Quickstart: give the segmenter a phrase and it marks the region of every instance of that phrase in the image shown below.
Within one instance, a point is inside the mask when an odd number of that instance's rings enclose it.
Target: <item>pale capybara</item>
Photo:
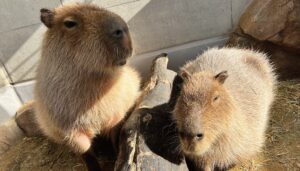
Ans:
[[[35,109],[37,122],[43,133],[48,137],[58,143],[63,143],[69,145],[75,152],[84,153],[90,148],[92,139],[96,134],[105,135],[124,118],[125,114],[133,107],[140,93],[140,78],[137,72],[129,66],[125,65],[127,60],[131,55],[132,49],[131,39],[127,25],[119,15],[93,5],[76,3],[78,4],[66,4],[53,10],[45,9],[41,9],[41,20],[47,28],[43,41],[41,59],[37,71],[35,94]]]
[[[186,157],[190,170],[203,170],[208,171],[217,169],[227,169],[241,161],[249,160],[260,151],[264,143],[265,137],[265,133],[268,123],[268,114],[274,97],[275,91],[276,77],[266,55],[262,53],[250,50],[231,48],[224,48],[218,49],[214,48],[206,51],[196,59],[185,64],[180,70],[179,74],[183,80],[181,91],[175,106],[173,116],[177,124],[182,150]]]

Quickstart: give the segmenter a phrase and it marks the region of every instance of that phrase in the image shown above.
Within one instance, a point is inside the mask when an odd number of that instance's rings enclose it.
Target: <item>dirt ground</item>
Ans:
[[[237,166],[231,170],[268,170],[277,171],[289,170],[293,171],[300,170],[300,80],[295,81],[290,81],[280,82],[278,88],[278,94],[271,111],[269,127],[267,133],[266,145],[261,153],[254,160],[248,161],[243,165]],[[43,138],[25,138],[25,139],[13,147],[0,157],[0,171],[24,171],[47,170],[61,171],[76,170],[86,170],[83,162],[79,156],[69,151],[67,147],[55,144],[48,141]]]

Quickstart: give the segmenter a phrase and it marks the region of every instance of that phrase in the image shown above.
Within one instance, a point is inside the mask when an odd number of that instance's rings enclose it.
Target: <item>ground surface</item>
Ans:
[[[235,167],[233,170],[270,170],[274,171],[291,170],[300,170],[300,80],[296,81],[288,81],[279,83],[278,94],[272,109],[269,128],[267,134],[267,138],[266,145],[261,154],[254,160],[250,161],[243,165]],[[71,170],[85,170],[85,167],[80,157],[69,151],[67,147],[54,144],[42,138],[25,138],[24,140],[13,147],[0,158],[0,171],[20,171],[51,170],[58,171],[62,170],[66,171]]]

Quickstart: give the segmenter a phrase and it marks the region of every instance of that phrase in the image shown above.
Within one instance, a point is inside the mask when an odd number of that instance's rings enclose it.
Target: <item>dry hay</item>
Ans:
[[[278,91],[276,99],[272,108],[270,122],[267,134],[266,145],[262,153],[253,160],[250,161],[241,166],[236,166],[233,170],[270,170],[274,171],[291,170],[300,170],[300,80],[296,81],[290,81],[280,82],[278,86]],[[0,171],[12,171],[27,170],[31,171],[40,170],[86,170],[83,162],[79,156],[69,151],[67,147],[54,144],[42,138],[26,138],[21,142],[13,147],[0,158]]]
[[[22,142],[13,147],[4,154],[0,160],[0,171],[33,171],[42,170],[49,171],[47,170],[60,171],[60,170],[67,171],[81,171],[86,169],[83,162],[79,156],[71,152],[67,147],[55,144],[49,141],[44,138],[24,138]]]

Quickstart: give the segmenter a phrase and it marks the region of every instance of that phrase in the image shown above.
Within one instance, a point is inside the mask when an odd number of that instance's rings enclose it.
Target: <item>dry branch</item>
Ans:
[[[131,115],[122,128],[120,136],[120,152],[116,163],[115,170],[154,170],[158,171],[173,170],[188,170],[183,160],[183,157],[179,149],[179,143],[176,132],[175,125],[171,118],[171,107],[168,103],[171,93],[173,80],[176,74],[176,73],[167,69],[168,59],[164,53],[158,58],[154,62],[154,63],[149,81],[146,85],[147,92],[144,96],[141,102]]]

